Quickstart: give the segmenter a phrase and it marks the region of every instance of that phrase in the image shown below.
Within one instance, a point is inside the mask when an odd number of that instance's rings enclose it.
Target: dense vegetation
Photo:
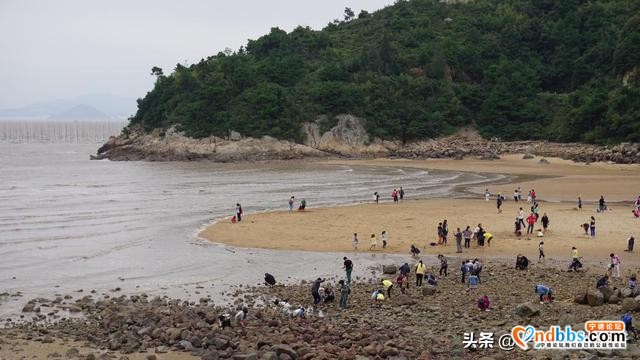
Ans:
[[[374,136],[405,141],[450,133],[460,126],[475,126],[484,136],[505,139],[542,139],[604,143],[640,140],[640,74],[623,85],[623,78],[640,66],[640,0],[478,0],[463,4],[447,5],[434,0],[402,1],[374,13],[362,12],[356,16],[346,8],[343,21],[335,20],[319,32],[300,26],[289,34],[277,28],[235,52],[228,50],[187,67],[179,65],[166,77],[159,68],[152,69],[157,78],[155,86],[138,104],[138,111],[130,120],[130,125],[141,125],[146,130],[176,126],[191,137],[224,136],[231,129],[250,136],[270,135],[280,138],[301,140],[300,123],[314,120],[320,114],[350,113],[366,118],[368,131]]]

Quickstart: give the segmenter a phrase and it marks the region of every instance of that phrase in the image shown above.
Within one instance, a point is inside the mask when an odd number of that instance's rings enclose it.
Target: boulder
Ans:
[[[398,305],[405,306],[410,306],[416,304],[416,301],[407,295],[403,294],[400,295],[396,297],[396,302]]]
[[[551,163],[547,160],[548,159],[543,158],[539,160],[539,164],[547,165]]]
[[[600,306],[604,304],[604,298],[603,294],[599,290],[591,289],[587,291],[586,296],[587,301],[588,305],[593,306]]]
[[[383,273],[385,274],[394,275],[398,271],[398,267],[397,266],[392,264],[393,265],[383,265]]]
[[[528,153],[526,154],[521,158],[524,159],[532,159],[535,157],[532,154]]]
[[[277,344],[277,345],[272,346],[271,350],[276,352],[276,354],[280,357],[282,357],[282,353],[287,355],[291,358],[293,359],[297,359],[299,357],[298,356],[297,352],[290,347],[286,345],[281,344]]]
[[[533,303],[529,302],[525,302],[527,303],[522,303],[516,306],[515,313],[519,316],[525,318],[525,317],[529,317],[536,316],[540,314],[540,311]]]
[[[620,298],[614,294],[607,300],[607,303],[612,304],[618,304],[620,302]]]
[[[574,296],[574,302],[578,303],[579,304],[583,304],[583,305],[587,304],[586,293],[585,291],[579,293]]]
[[[621,298],[627,298],[632,297],[633,293],[632,289],[626,288],[625,288],[621,290]]]
[[[635,299],[629,298],[624,298],[622,301],[622,310],[623,312],[632,311],[636,311],[636,310],[640,309],[640,303],[638,303]]]
[[[427,296],[431,296],[436,294],[437,290],[438,289],[434,286],[430,285],[426,285],[426,286],[422,288],[422,295]]]
[[[610,297],[614,294],[614,290],[611,288],[607,286],[600,288],[599,290],[603,295],[604,302],[608,302]]]

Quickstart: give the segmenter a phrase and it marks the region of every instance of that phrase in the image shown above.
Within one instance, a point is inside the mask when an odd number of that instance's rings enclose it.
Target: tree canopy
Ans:
[[[320,31],[301,26],[289,33],[277,28],[234,52],[221,52],[188,67],[179,65],[168,76],[155,66],[151,73],[158,78],[152,90],[139,100],[137,113],[130,119],[130,126],[138,125],[147,131],[174,126],[191,137],[225,136],[231,129],[250,136],[270,135],[282,139],[301,140],[301,124],[324,114],[350,113],[367,119],[367,129],[372,136],[408,141],[448,134],[460,127],[474,126],[485,136],[507,140],[536,139],[606,143],[640,140],[640,91],[638,81],[624,84],[622,78],[630,72],[640,73],[640,1],[636,0],[478,0],[452,5],[433,0],[402,1],[373,13],[361,12],[357,17],[349,7],[344,10],[344,21],[333,21]]]

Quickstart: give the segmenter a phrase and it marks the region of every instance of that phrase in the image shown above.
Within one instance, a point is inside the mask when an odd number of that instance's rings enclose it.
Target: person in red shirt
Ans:
[[[532,212],[527,218],[528,227],[527,228],[527,234],[532,234],[534,229],[534,225],[536,221],[536,218],[534,214]]]

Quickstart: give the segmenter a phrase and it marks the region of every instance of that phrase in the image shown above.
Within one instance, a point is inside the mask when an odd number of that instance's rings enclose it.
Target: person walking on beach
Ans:
[[[610,257],[610,267],[611,271],[610,271],[614,278],[619,279],[620,277],[620,270],[621,260],[618,256],[611,252]]]
[[[438,240],[438,244],[442,244],[443,242],[443,228],[442,223],[441,221],[438,225],[437,230]]]
[[[401,201],[403,200],[405,193],[402,186],[401,185],[399,192],[399,196]]]
[[[578,209],[578,210],[582,210],[582,200],[581,193],[578,197],[577,201]]]
[[[501,194],[499,193],[496,199],[497,213],[500,214],[502,212],[501,207],[503,202]]]
[[[346,275],[347,283],[350,284],[351,284],[351,278],[353,267],[353,262],[349,259],[347,257],[343,257],[343,267],[345,271]]]
[[[604,212],[606,209],[606,205],[605,200],[603,196],[602,194],[599,200],[599,203],[598,212]]]
[[[485,195],[484,193],[485,199],[485,201],[488,202],[490,198],[490,193],[488,189],[485,189]]]
[[[531,203],[532,201],[531,190],[528,191],[527,200],[526,198],[527,202],[527,203]]]
[[[591,216],[589,226],[590,234],[592,238],[596,236],[596,221],[594,217],[595,216]]]
[[[416,264],[415,268],[416,278],[416,284],[417,288],[422,286],[422,281],[427,269],[426,270],[426,265],[424,264],[422,260],[421,260]]]
[[[541,261],[541,259],[545,259],[544,248],[544,243],[542,240],[539,244],[539,261]]]
[[[447,219],[444,219],[442,224],[443,242],[445,246],[447,244],[448,230],[448,224]]]
[[[518,191],[516,188],[514,191],[514,201],[517,203],[519,201],[518,196]]]
[[[348,304],[348,296],[350,292],[350,288],[348,283],[347,285],[344,280],[340,280],[339,282],[340,288],[340,297],[339,306],[342,310],[343,309],[347,308]]]
[[[471,230],[469,225],[468,224],[463,232],[464,244],[465,249],[466,248],[470,248],[470,243],[472,235],[473,237],[473,233]]]
[[[543,225],[543,232],[546,232],[548,228],[548,226],[550,222],[548,217],[546,213],[544,213],[541,219],[542,227]]]
[[[527,235],[532,234],[534,229],[535,221],[536,223],[536,218],[534,214],[532,212],[527,219],[528,226],[527,229]]]
[[[398,193],[396,189],[393,189],[392,194],[391,192],[391,196],[393,200],[393,202],[397,203],[399,201],[399,197]]]
[[[441,254],[440,255],[439,253],[438,258],[440,262],[439,276],[443,276],[442,275],[444,272],[444,276],[447,277],[447,273],[448,267],[447,259]]]
[[[522,231],[522,226],[518,218],[515,219],[514,228],[514,233],[519,239],[521,235],[522,234],[521,229]]]
[[[463,235],[460,229],[461,228],[457,228],[456,232],[454,235],[456,243],[456,253],[462,253],[462,239]]]
[[[413,258],[417,258],[420,252],[420,250],[413,244],[412,243],[410,250],[411,254]]]
[[[288,204],[289,212],[293,212],[294,206],[294,196],[291,196],[288,202]]]
[[[532,188],[531,192],[531,196],[533,204],[534,203],[536,203],[537,195],[534,188],[533,190]]]
[[[353,236],[352,244],[354,248],[354,251],[357,251],[358,249],[358,245],[359,241],[358,238],[358,234],[356,233],[354,233]]]
[[[375,235],[376,234],[371,234],[370,246],[369,250],[371,251],[376,249],[377,245],[377,239]]]
[[[386,232],[387,231],[382,231],[381,236],[383,247],[383,249],[386,249],[388,245],[388,240],[389,242],[388,236]]]
[[[520,207],[519,210],[517,218],[517,220],[521,223],[522,227],[524,227],[526,226],[524,221],[525,217],[525,213],[522,207]]]
[[[317,306],[321,301],[321,297],[319,293],[320,285],[321,287],[322,282],[326,281],[326,279],[318,278],[313,282],[311,289],[311,293],[314,300],[314,305]]]
[[[522,192],[520,187],[518,187],[517,190],[518,197],[518,201],[522,201]]]
[[[243,212],[241,205],[238,202],[236,205],[236,216],[237,222],[240,222],[242,218]]]
[[[377,205],[379,202],[379,196],[378,192],[374,192],[374,201]]]

